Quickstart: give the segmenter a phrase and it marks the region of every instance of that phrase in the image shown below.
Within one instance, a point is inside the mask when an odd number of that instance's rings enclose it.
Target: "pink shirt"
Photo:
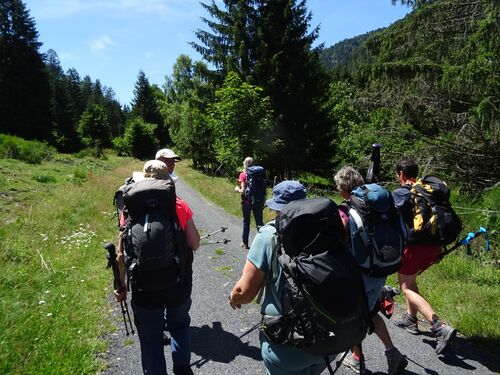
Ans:
[[[247,175],[245,171],[244,171],[240,173],[238,181],[241,183],[242,182],[244,182],[246,184],[247,179]]]

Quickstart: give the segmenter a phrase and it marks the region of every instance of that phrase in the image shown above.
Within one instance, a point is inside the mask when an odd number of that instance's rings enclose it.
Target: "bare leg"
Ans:
[[[433,322],[434,316],[435,318],[435,313],[431,306],[418,292],[418,288],[416,283],[416,279],[417,275],[406,275],[398,274],[398,279],[399,285],[405,296],[407,301],[407,310],[408,314],[412,316],[416,316],[419,311],[429,322]]]
[[[372,322],[374,325],[374,331],[384,345],[386,350],[391,348],[393,347],[393,343],[390,336],[385,323],[382,317],[378,314],[377,314],[372,318]]]

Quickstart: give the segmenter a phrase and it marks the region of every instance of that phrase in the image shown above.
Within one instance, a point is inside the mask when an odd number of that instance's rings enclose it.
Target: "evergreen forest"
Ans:
[[[252,156],[265,167],[271,177],[308,179],[317,184],[331,184],[331,177],[340,166],[350,164],[366,172],[372,143],[382,143],[382,180],[393,180],[393,164],[403,156],[414,157],[423,167],[423,172],[439,174],[468,193],[480,193],[497,185],[500,174],[499,128],[500,50],[498,42],[500,5],[496,0],[399,0],[413,10],[405,17],[386,28],[345,40],[328,48],[318,42],[320,26],[314,25],[305,0],[230,0],[202,2],[204,28],[196,30],[191,46],[203,57],[199,62],[186,55],[180,55],[162,87],[150,83],[144,72],[138,71],[132,104],[122,105],[116,98],[113,89],[88,76],[81,77],[75,69],[63,70],[56,51],[42,52],[35,21],[22,0],[1,0],[0,9],[0,133],[43,142],[61,152],[72,153],[87,152],[99,157],[105,148],[113,148],[118,154],[150,159],[158,147],[173,147],[184,157],[192,160],[193,166],[207,173],[234,176],[245,156]]]

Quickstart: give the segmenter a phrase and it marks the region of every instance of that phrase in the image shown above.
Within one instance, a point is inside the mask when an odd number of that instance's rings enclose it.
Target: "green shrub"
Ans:
[[[157,125],[146,123],[140,118],[134,118],[129,122],[125,131],[125,140],[126,146],[130,155],[142,160],[152,158],[156,149],[158,148],[159,143],[154,132]]]
[[[125,138],[126,137],[117,137],[112,140],[113,149],[117,152],[117,156],[125,156],[129,154],[128,147],[129,149],[128,144]]]
[[[53,183],[57,181],[57,180],[56,176],[51,173],[41,171],[43,172],[35,172],[32,177],[33,180],[43,183]]]
[[[8,135],[0,134],[0,157],[16,159],[24,161],[31,164],[39,164],[45,160],[51,160],[52,156],[55,152],[55,149],[42,142],[25,140],[19,137]]]
[[[73,178],[75,182],[84,182],[88,179],[88,175],[89,171],[84,167],[80,167],[76,168],[73,174]]]

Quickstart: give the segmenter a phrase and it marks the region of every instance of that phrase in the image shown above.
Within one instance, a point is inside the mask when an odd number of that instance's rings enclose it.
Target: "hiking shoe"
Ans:
[[[394,347],[385,352],[388,366],[388,375],[399,375],[404,373],[404,370],[408,364],[406,357],[399,352],[399,350]]]
[[[175,367],[174,365],[173,371],[175,375],[194,375],[194,374],[190,366]]]
[[[431,328],[432,333],[436,336],[436,346],[435,350],[438,355],[442,353],[446,347],[450,339],[456,335],[456,330],[452,327],[440,321],[436,322]]]
[[[347,357],[343,360],[343,364],[354,372],[361,375],[366,375],[371,373],[366,369],[366,368],[364,356],[363,354],[358,358],[356,358],[352,353],[351,356]]]
[[[409,332],[410,333],[415,335],[419,334],[418,323],[417,317],[416,316],[412,316],[406,312],[402,317],[394,319],[394,323],[397,327],[402,328]]]

